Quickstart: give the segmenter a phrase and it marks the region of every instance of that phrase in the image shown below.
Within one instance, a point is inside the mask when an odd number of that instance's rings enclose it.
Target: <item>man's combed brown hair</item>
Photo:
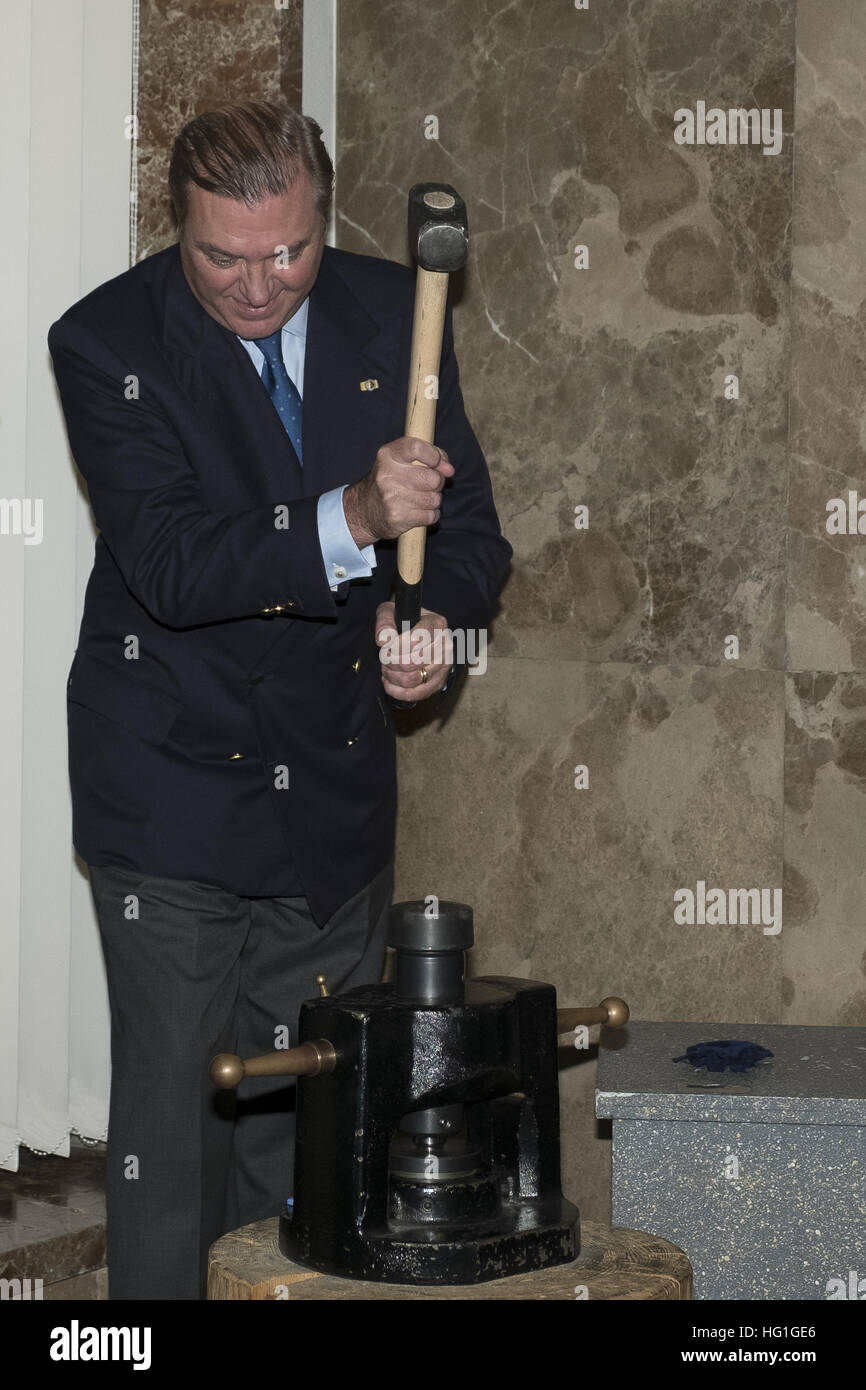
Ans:
[[[327,223],[330,212],[334,175],[333,166],[322,138],[321,126],[313,119],[285,105],[263,101],[229,105],[197,116],[183,127],[174,143],[169,172],[169,189],[180,234],[183,229],[190,181],[212,193],[254,205],[270,196],[280,196],[294,181],[301,166],[310,175],[317,207]]]

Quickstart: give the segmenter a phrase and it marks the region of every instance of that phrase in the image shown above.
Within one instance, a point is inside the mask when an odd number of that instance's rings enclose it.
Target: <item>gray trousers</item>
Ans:
[[[112,1069],[106,1190],[109,1294],[112,1299],[195,1300],[206,1297],[206,1265],[209,1246],[224,1232],[280,1213],[293,1190],[295,1083],[279,1077],[244,1079],[237,1093],[217,1091],[208,1077],[209,1062],[219,1051],[249,1056],[296,1044],[299,1005],[318,994],[316,975],[325,974],[329,994],[381,980],[393,883],[393,862],[320,928],[314,923],[303,897],[243,898],[204,883],[149,876],[122,868],[89,866],[106,965],[110,1000]]]

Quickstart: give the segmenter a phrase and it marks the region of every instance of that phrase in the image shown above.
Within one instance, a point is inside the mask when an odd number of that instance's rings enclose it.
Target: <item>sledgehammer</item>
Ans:
[[[438,381],[449,275],[465,266],[468,248],[468,223],[465,203],[452,186],[446,183],[422,182],[410,188],[408,209],[409,243],[418,267],[417,274],[405,435],[434,443]],[[426,533],[422,525],[401,534],[398,541],[395,613],[397,632],[402,635],[406,623],[413,628],[420,616]]]

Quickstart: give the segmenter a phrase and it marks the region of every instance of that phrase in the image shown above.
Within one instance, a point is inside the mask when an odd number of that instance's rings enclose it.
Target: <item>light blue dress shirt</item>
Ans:
[[[354,541],[345,518],[342,497],[347,484],[320,495],[317,508],[317,519],[320,547],[328,583],[332,591],[337,591],[339,584],[358,578],[369,578],[376,563],[374,545],[368,545],[361,550]],[[282,358],[287,372],[303,400],[305,352],[309,299],[307,299],[283,327],[281,333]],[[264,364],[264,357],[254,341],[238,338],[260,375]]]

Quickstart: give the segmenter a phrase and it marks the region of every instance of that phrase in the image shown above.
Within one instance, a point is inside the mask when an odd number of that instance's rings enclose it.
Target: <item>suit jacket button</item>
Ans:
[[[353,661],[352,666],[352,670],[356,675],[358,673],[361,665],[361,658],[359,657]]]
[[[238,760],[244,757],[243,753],[237,752],[230,755],[229,760]]]

